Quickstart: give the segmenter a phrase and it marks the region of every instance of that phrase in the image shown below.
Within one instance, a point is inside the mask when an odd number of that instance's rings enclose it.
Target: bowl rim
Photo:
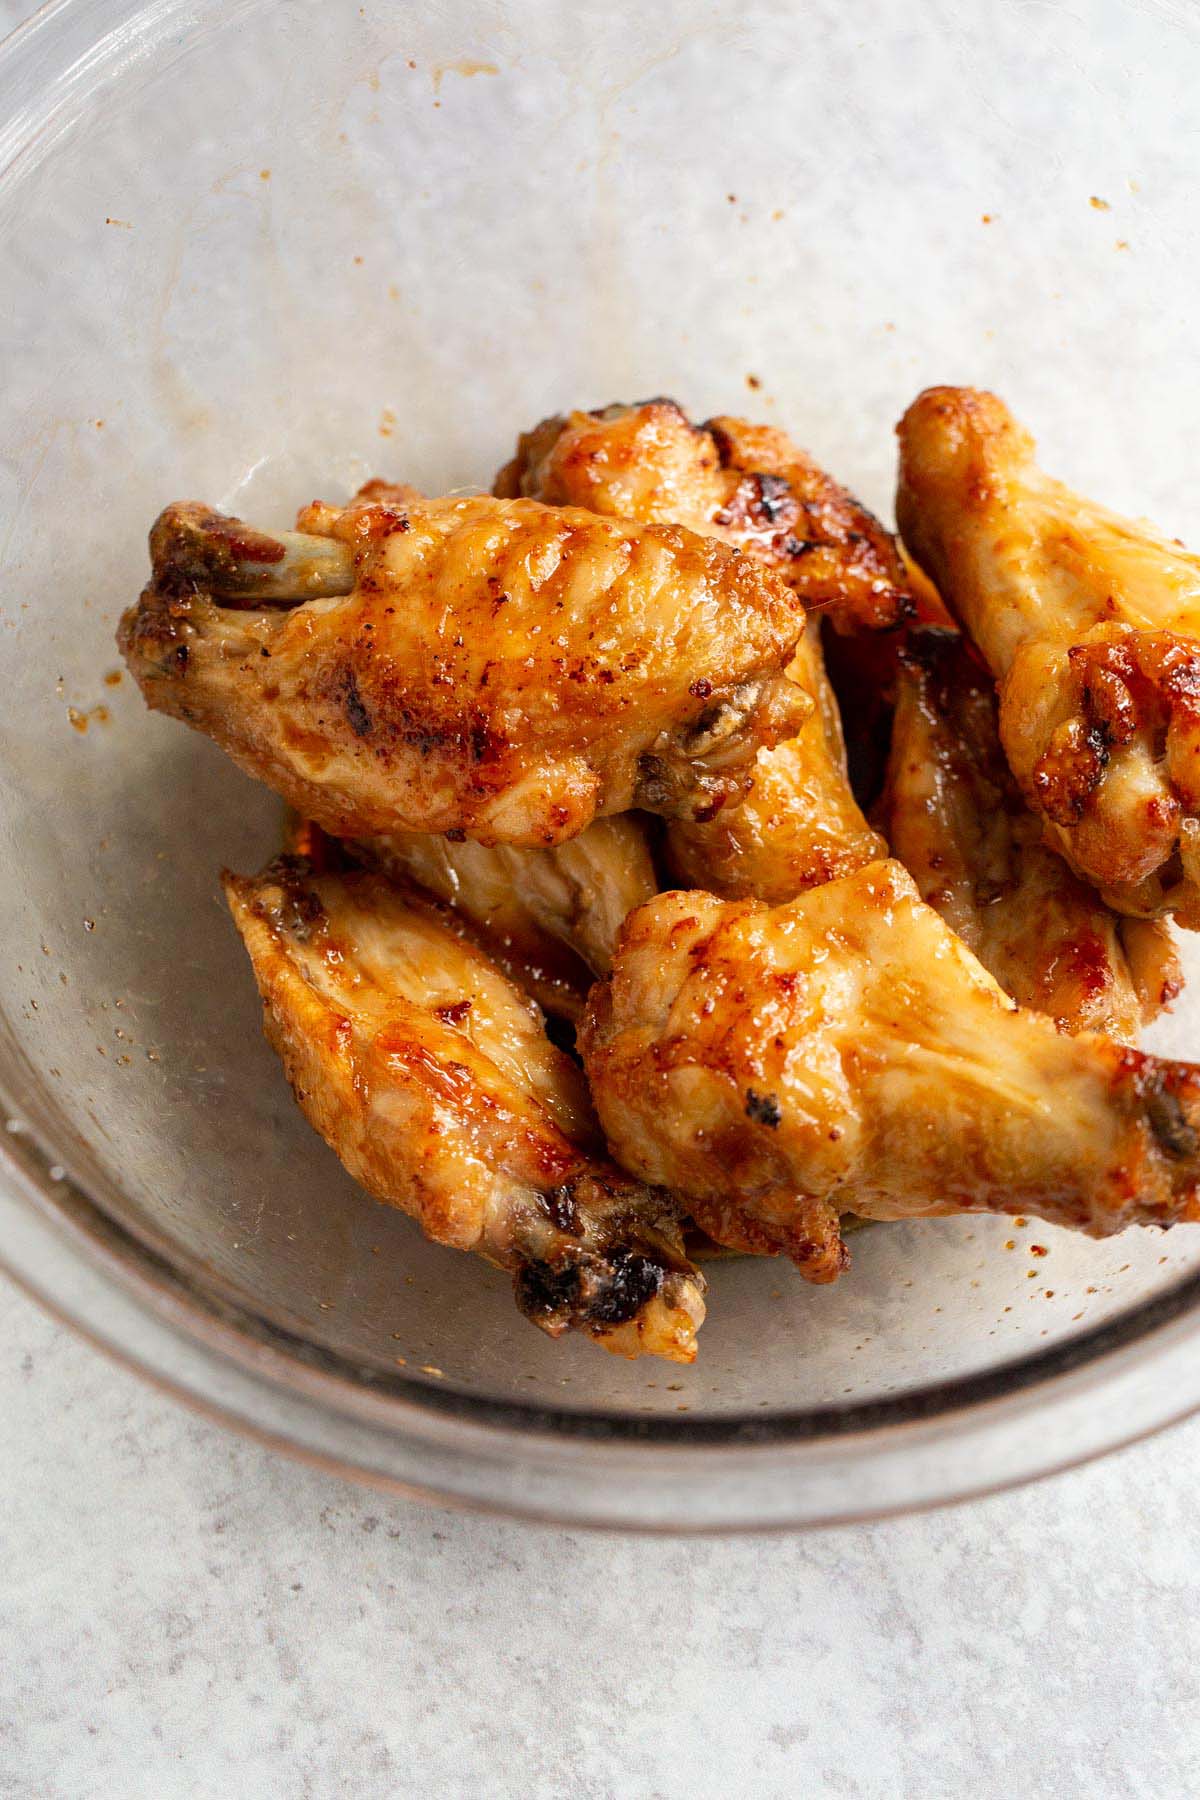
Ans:
[[[171,1264],[161,1251],[117,1221],[88,1187],[63,1170],[70,1158],[27,1125],[7,1084],[0,1082],[6,1129],[0,1136],[0,1267],[65,1322],[166,1391],[217,1418],[307,1460],[402,1492],[547,1521],[670,1532],[783,1529],[891,1516],[995,1491],[1061,1470],[1135,1440],[1200,1409],[1200,1361],[1192,1346],[1200,1325],[1200,1272],[1051,1348],[1021,1354],[998,1367],[914,1388],[891,1398],[707,1419],[660,1417],[486,1398],[399,1372],[386,1374],[303,1340]],[[151,54],[183,13],[195,27],[212,0],[48,0],[0,44],[0,190],[47,153],[104,81]],[[1096,1407],[1101,1388],[1128,1404]],[[259,1],[235,0],[233,14]]]
[[[33,1129],[9,1115],[0,1142],[0,1267],[55,1316],[155,1386],[207,1415],[311,1464],[399,1493],[547,1523],[669,1533],[764,1531],[860,1522],[923,1510],[1004,1490],[1070,1468],[1180,1421],[1200,1409],[1200,1360],[1194,1353],[1200,1273],[1074,1339],[990,1370],[911,1390],[895,1398],[725,1419],[686,1422],[480,1397],[456,1386],[383,1373],[302,1339],[184,1274],[112,1216],[57,1163]]]

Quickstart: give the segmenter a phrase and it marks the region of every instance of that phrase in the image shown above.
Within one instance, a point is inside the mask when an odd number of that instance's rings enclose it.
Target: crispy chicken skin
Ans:
[[[1006,754],[1027,799],[1045,817],[1049,839],[1122,912],[1146,917],[1171,912],[1184,924],[1200,929],[1200,559],[1142,522],[1131,522],[1088,502],[1037,468],[1034,442],[995,395],[970,389],[933,388],[920,395],[901,420],[897,514],[906,543],[971,634],[1000,685],[1000,731]]]
[[[577,1021],[593,977],[607,975],[619,929],[628,913],[658,892],[658,880],[643,825],[635,814],[597,819],[569,842],[546,850],[486,845],[429,834],[392,834],[354,842],[355,854],[392,875],[418,883],[476,925],[499,964],[547,1010]]]
[[[777,570],[809,610],[827,617],[842,632],[889,629],[909,614],[911,603],[896,547],[879,523],[780,431],[725,417],[695,427],[672,401],[657,400],[548,419],[520,439],[516,458],[497,477],[497,489],[647,522],[672,521],[732,543]],[[665,854],[674,879],[731,897],[751,896],[778,902],[885,854],[886,847],[863,816],[850,789],[838,708],[825,674],[818,633],[810,627],[788,672],[814,703],[812,714],[794,738],[758,756],[750,789],[741,803],[706,820],[675,820],[666,831]]]
[[[576,836],[596,816],[640,806],[667,814],[702,815],[741,796],[758,749],[793,733],[808,709],[803,695],[782,673],[803,631],[803,608],[784,583],[737,550],[672,526],[638,526],[571,509],[482,496],[397,502],[376,493],[339,510],[317,504],[302,513],[300,532],[273,537],[187,502],[166,509],[151,532],[152,582],[121,622],[120,647],[149,704],[192,723],[334,835],[360,837],[395,831],[455,831],[484,842],[546,847]]]
[[[690,1362],[703,1313],[703,1280],[684,1255],[677,1210],[665,1194],[645,1188],[606,1160],[578,1067],[547,1040],[539,1011],[435,904],[368,872],[318,873],[303,859],[283,856],[256,877],[224,876],[226,896],[252,963],[264,1006],[265,1028],[306,1116],[368,1192],[410,1213],[435,1241],[479,1254],[511,1272],[520,1311],[553,1336],[574,1327],[622,1356],[650,1353]]]
[[[837,631],[889,630],[910,615],[912,603],[895,544],[881,523],[780,430],[724,415],[694,426],[674,401],[657,399],[633,405],[616,404],[593,412],[577,411],[547,419],[520,437],[516,456],[496,476],[496,493],[537,497],[551,504],[582,506],[606,516],[676,523],[751,551],[778,569],[809,610],[827,614]]]
[[[890,757],[879,820],[896,857],[907,867],[921,893],[1016,1002],[1050,1015],[1063,1030],[1100,1030],[1128,1043],[1180,991],[1181,979],[1169,931],[1158,921],[1124,920],[1138,946],[1133,964],[1126,952],[1122,922],[1055,852],[1044,845],[1040,820],[1026,806],[1000,748],[994,683],[959,634],[934,628],[911,632],[901,655]]]
[[[662,894],[634,913],[623,928],[611,980],[593,990],[580,1040],[594,1099],[611,1146],[627,1168],[684,1196],[703,1228],[720,1241],[788,1253],[811,1279],[831,1279],[846,1260],[836,1226],[839,1209],[882,1219],[971,1211],[1024,1212],[1101,1237],[1131,1224],[1200,1219],[1200,1068],[1155,1059],[1095,1034],[1067,1037],[1042,1015],[1017,1008],[921,896],[898,862],[877,863],[778,908],[687,891]]]

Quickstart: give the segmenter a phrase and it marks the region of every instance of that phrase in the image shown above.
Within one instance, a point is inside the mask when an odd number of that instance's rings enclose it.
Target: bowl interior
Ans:
[[[1200,30],[1182,17],[1107,4],[1103,29],[1060,11],[982,5],[946,24],[913,8],[749,6],[365,8],[323,4],[76,8],[70,30],[107,36],[83,59],[60,18],[36,27],[47,87],[15,120],[0,192],[11,352],[3,385],[0,844],[6,923],[0,969],[0,1076],[25,1124],[116,1218],[205,1287],[355,1364],[494,1398],[678,1421],[858,1403],[981,1371],[1079,1334],[1177,1282],[1200,1261],[1200,1235],[1135,1233],[1102,1245],[1002,1218],[874,1228],[853,1239],[854,1271],[832,1290],[811,1290],[783,1265],[739,1260],[716,1267],[700,1359],[691,1371],[617,1362],[576,1343],[549,1344],[517,1318],[503,1276],[424,1242],[409,1222],[364,1198],[301,1119],[265,1042],[249,969],[217,892],[219,867],[253,868],[278,842],[279,806],[195,735],[147,713],[117,664],[114,624],[144,578],[146,526],[167,498],[201,496],[277,524],[315,494],[337,499],[372,472],[439,490],[488,483],[519,428],[560,407],[670,392],[698,415],[737,410],[784,423],[868,502],[889,515],[894,421],[919,387],[938,379],[996,386],[1038,433],[1047,463],[1104,499],[1200,539],[1200,509],[1189,464],[1197,236],[1184,132],[1200,77]],[[1189,996],[1151,1041],[1180,1055],[1195,1047],[1199,1000]]]

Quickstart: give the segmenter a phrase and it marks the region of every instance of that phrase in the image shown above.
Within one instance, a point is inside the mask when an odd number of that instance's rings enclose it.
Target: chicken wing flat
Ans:
[[[807,712],[805,697],[782,675],[803,630],[804,610],[784,582],[730,547],[671,526],[640,527],[569,509],[481,496],[398,503],[374,493],[343,509],[308,507],[297,533],[271,536],[187,502],[167,508],[151,532],[152,583],[122,620],[118,642],[149,704],[203,730],[302,813],[339,837],[399,831],[455,831],[485,842],[544,847],[575,837],[596,816],[641,807],[670,814],[701,815],[741,796],[758,749],[793,733]]]
[[[256,877],[225,876],[227,899],[251,960],[264,1005],[265,1028],[306,1116],[369,1193],[410,1213],[433,1240],[478,1254],[512,1272],[520,1311],[553,1336],[574,1327],[622,1356],[650,1353],[690,1362],[703,1313],[703,1279],[684,1255],[677,1208],[666,1195],[631,1180],[606,1159],[579,1070],[545,1035],[539,1011],[437,906],[370,873],[316,873],[304,859],[283,856]]]
[[[755,902],[729,903],[697,891],[661,894],[626,921],[610,982],[593,990],[579,1042],[608,1142],[626,1167],[685,1196],[700,1225],[719,1241],[788,1253],[811,1279],[831,1280],[846,1261],[836,1222],[841,1208],[882,1219],[971,1211],[1024,1212],[1101,1237],[1131,1224],[1200,1219],[1200,1068],[1155,1059],[1098,1035],[1065,1036],[1041,1015],[1017,1008],[931,907],[898,862],[877,863],[774,909]]]
[[[635,814],[597,819],[570,841],[547,850],[485,845],[429,834],[392,834],[355,842],[354,852],[393,876],[416,882],[477,926],[500,965],[547,1010],[577,1021],[593,978],[608,974],[619,929],[628,913],[657,892],[659,884],[643,826]]]
[[[1008,759],[1029,803],[1043,814],[1051,842],[1122,912],[1150,917],[1170,911],[1184,924],[1200,929],[1200,559],[1152,529],[1097,507],[1039,471],[1033,441],[995,395],[969,389],[933,388],[920,395],[899,425],[901,452],[897,511],[904,539],[970,633],[1000,684],[1000,731]]]
[[[838,631],[891,629],[912,606],[896,548],[883,527],[780,431],[727,417],[696,427],[673,401],[657,400],[548,419],[520,439],[516,457],[497,476],[497,490],[648,522],[672,521],[735,545],[779,572],[808,609],[828,617]],[[863,816],[849,787],[838,707],[825,674],[818,633],[809,629],[787,673],[812,701],[812,714],[794,738],[758,756],[750,789],[740,803],[699,821],[675,820],[667,830],[665,853],[675,879],[726,895],[781,900],[881,856],[887,849]]]
[[[1049,1014],[1062,1029],[1103,1031],[1128,1043],[1181,989],[1181,976],[1169,930],[1158,920],[1120,920],[1044,841],[1040,820],[1027,807],[1004,758],[999,736],[994,684],[959,634],[929,627],[909,634],[900,661],[890,757],[879,818],[895,856],[907,867],[921,894],[1018,1004]],[[1135,957],[1127,955],[1126,934],[1135,941]]]

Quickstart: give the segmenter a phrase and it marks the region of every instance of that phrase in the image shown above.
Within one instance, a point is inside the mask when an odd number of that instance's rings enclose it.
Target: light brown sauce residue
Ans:
[[[73,728],[83,735],[87,732],[91,723],[104,724],[110,721],[111,715],[107,706],[99,704],[84,712],[70,705],[67,710],[67,716]]]
[[[464,58],[456,61],[434,65],[432,71],[433,84],[435,95],[440,93],[443,77],[448,74],[455,74],[467,79],[480,75],[498,75],[501,71],[496,63]]]
[[[120,669],[113,669],[106,673],[104,677],[105,686],[116,687],[121,684],[123,677],[123,671]]]

